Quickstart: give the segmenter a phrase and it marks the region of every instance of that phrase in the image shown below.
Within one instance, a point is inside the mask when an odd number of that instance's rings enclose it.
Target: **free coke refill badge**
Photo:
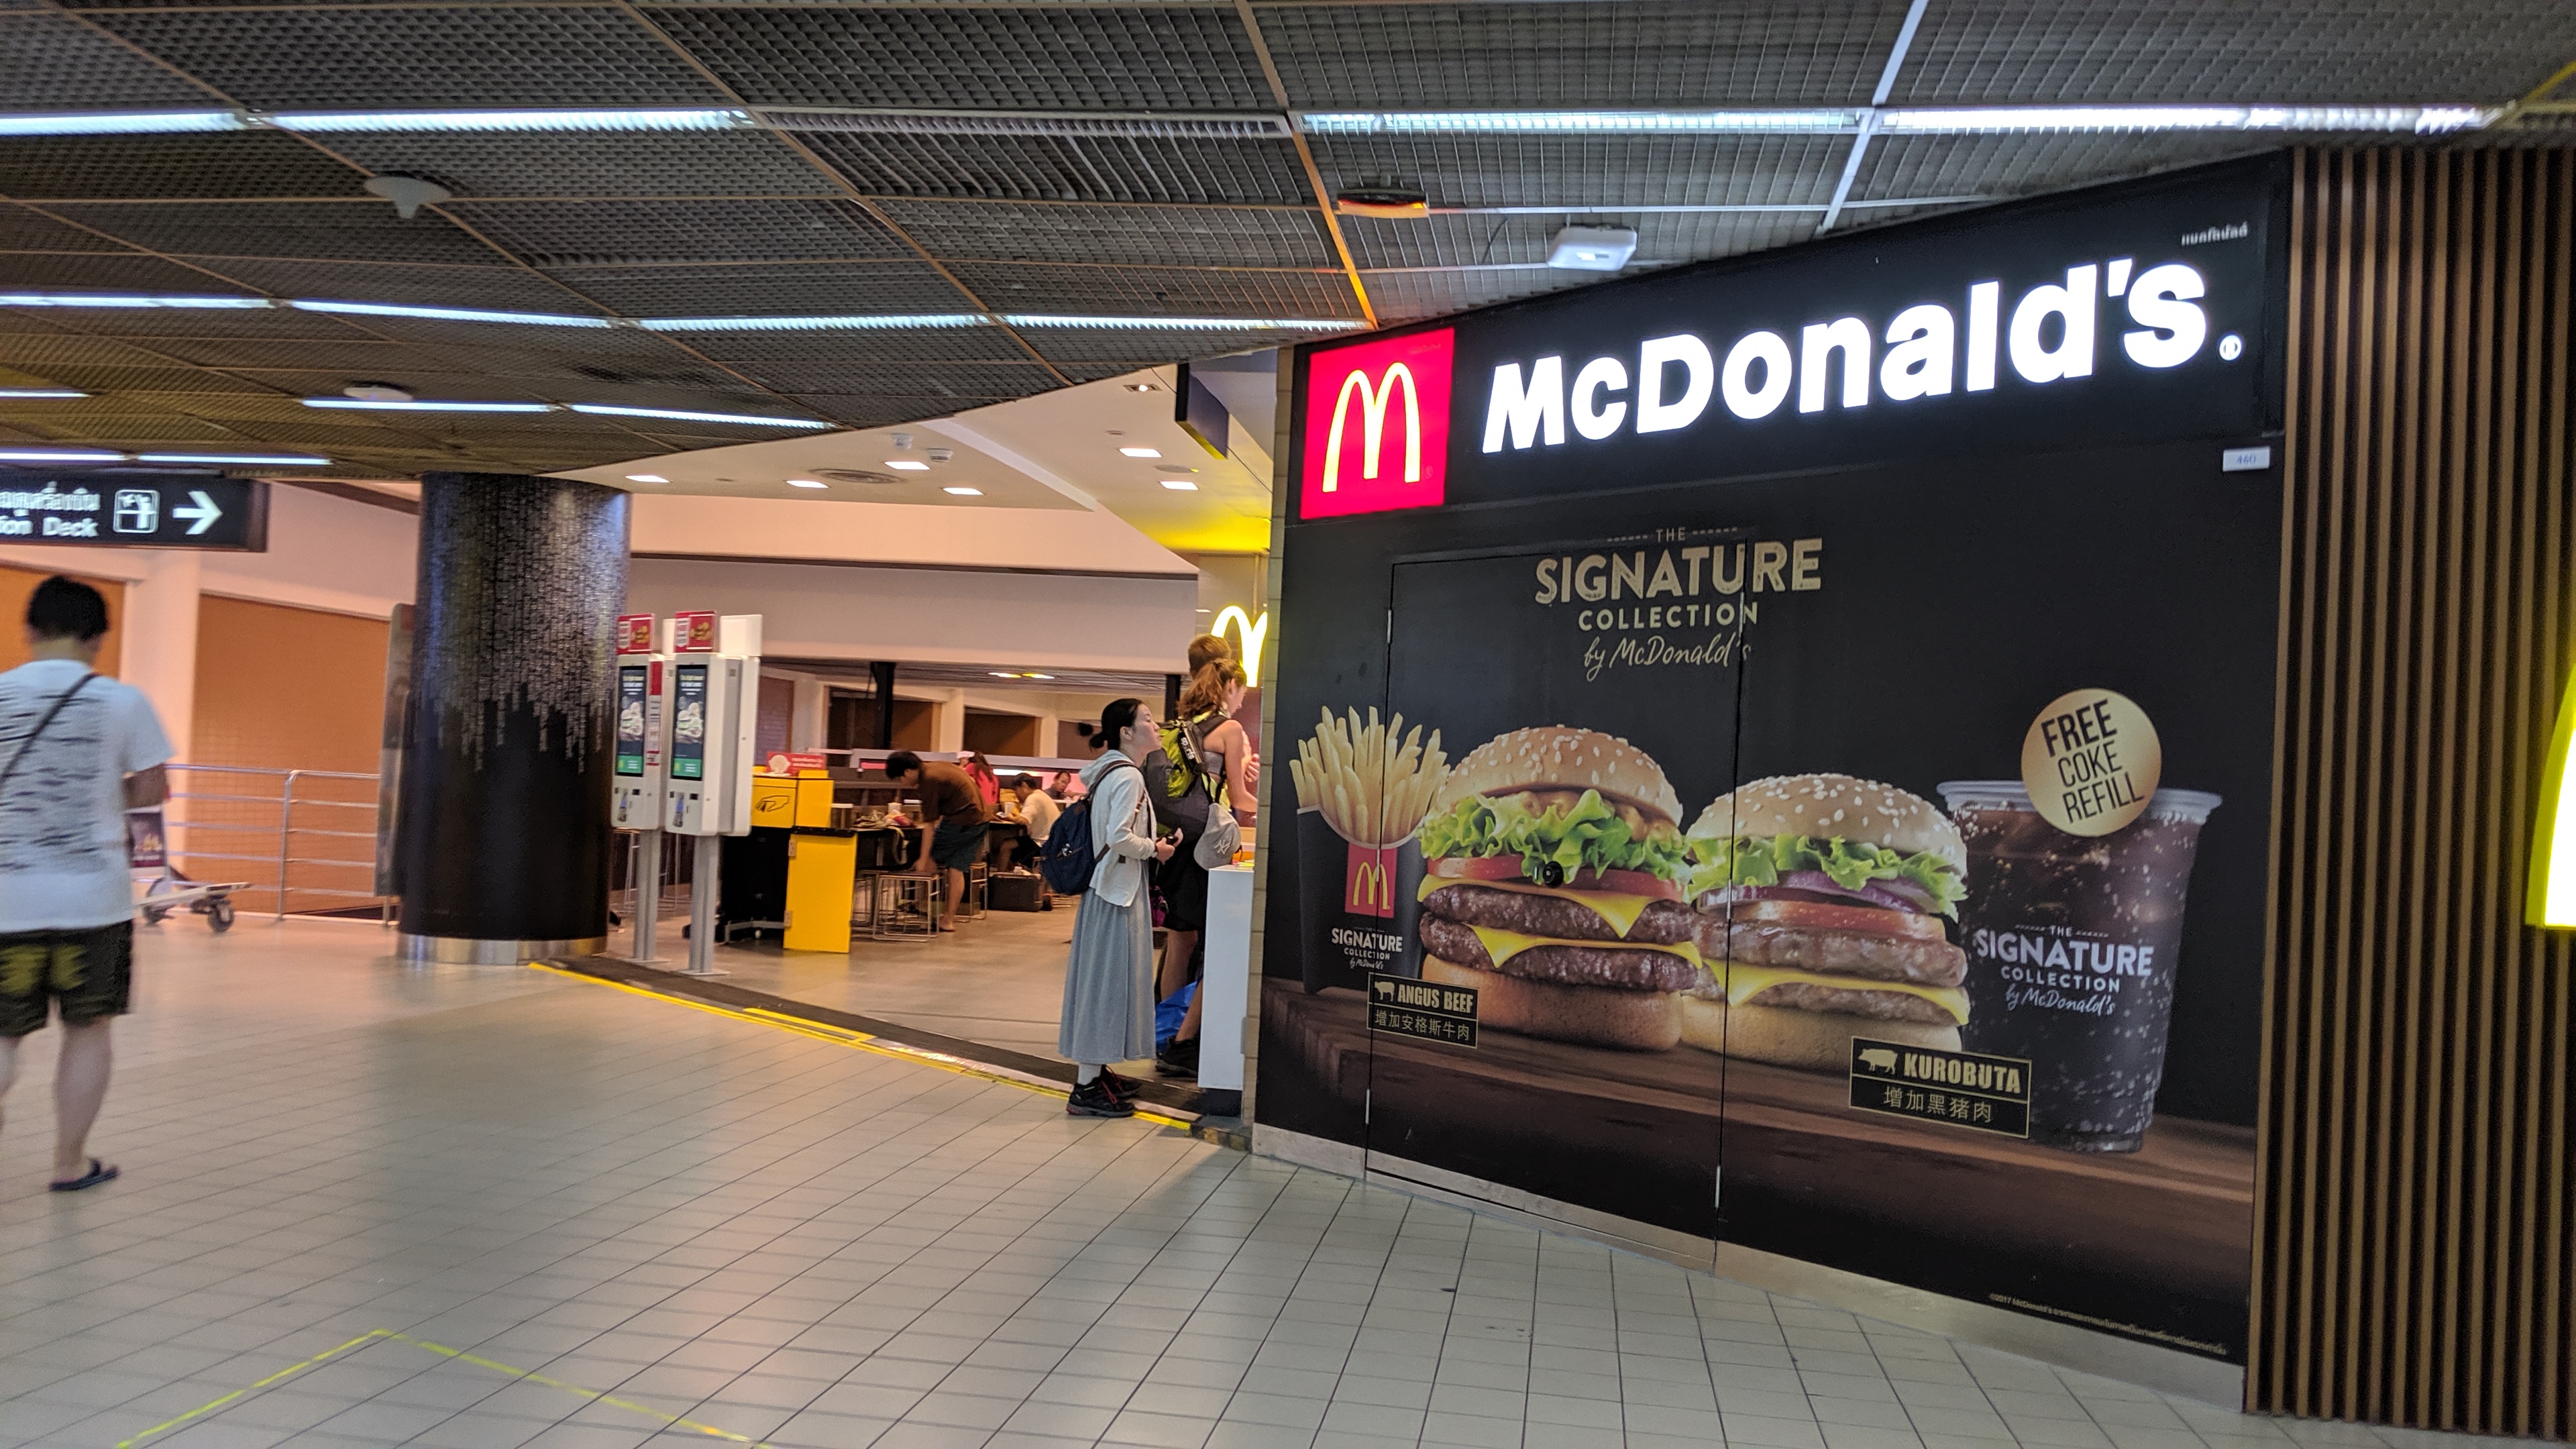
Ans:
[[[1442,504],[1445,495],[1454,329],[1441,328],[1311,353],[1308,368],[1299,516],[1306,520]]]

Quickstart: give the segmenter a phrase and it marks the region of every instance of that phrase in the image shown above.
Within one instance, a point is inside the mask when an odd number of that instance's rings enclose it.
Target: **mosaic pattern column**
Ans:
[[[629,506],[624,493],[594,484],[523,475],[432,473],[423,477],[416,619],[395,843],[402,951],[413,959],[502,963],[595,951],[604,945],[610,865],[613,624],[626,595]]]

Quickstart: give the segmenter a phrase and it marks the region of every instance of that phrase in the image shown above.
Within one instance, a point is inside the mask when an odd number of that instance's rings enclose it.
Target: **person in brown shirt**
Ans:
[[[896,785],[920,792],[922,848],[914,869],[927,875],[935,867],[945,872],[949,913],[938,925],[942,932],[955,930],[955,915],[963,903],[967,870],[984,855],[989,820],[978,783],[956,764],[924,761],[912,751],[895,751],[886,761],[887,773]]]

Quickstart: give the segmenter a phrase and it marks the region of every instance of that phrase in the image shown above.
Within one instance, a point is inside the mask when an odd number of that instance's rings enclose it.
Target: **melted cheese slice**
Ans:
[[[1536,947],[1558,945],[1594,950],[1623,950],[1660,952],[1679,956],[1698,968],[1703,965],[1696,943],[1688,941],[1667,945],[1621,942],[1608,942],[1537,937],[1481,926],[1470,926],[1497,967],[1515,955]]]
[[[1474,880],[1426,875],[1417,891],[1417,901],[1425,899],[1435,890],[1452,885],[1469,885],[1503,891],[1552,897],[1592,910],[1612,926],[1617,936],[1624,940],[1644,910],[1658,898],[1646,895],[1543,886],[1523,881]]]
[[[1840,990],[1890,991],[1916,996],[1937,1006],[1963,1025],[1969,1018],[1969,999],[1963,988],[1939,988],[1908,983],[1816,974],[1793,969],[1751,965],[1739,962],[1722,964],[1715,970],[1727,983],[1727,999],[1730,1005],[1741,1005],[1764,990],[1783,984],[1808,984]]]

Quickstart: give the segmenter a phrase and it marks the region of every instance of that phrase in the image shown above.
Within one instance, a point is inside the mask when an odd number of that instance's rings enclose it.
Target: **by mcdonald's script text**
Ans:
[[[1765,595],[1819,591],[1824,587],[1824,541],[1820,536],[1787,540],[1711,538],[1704,530],[1660,529],[1640,547],[1628,543],[1541,558],[1533,565],[1533,601],[1544,607],[1569,609],[1577,631],[1592,636],[1584,645],[1585,678],[1594,680],[1609,669],[1660,667],[1731,668],[1746,647],[1746,631],[1761,620]]]

